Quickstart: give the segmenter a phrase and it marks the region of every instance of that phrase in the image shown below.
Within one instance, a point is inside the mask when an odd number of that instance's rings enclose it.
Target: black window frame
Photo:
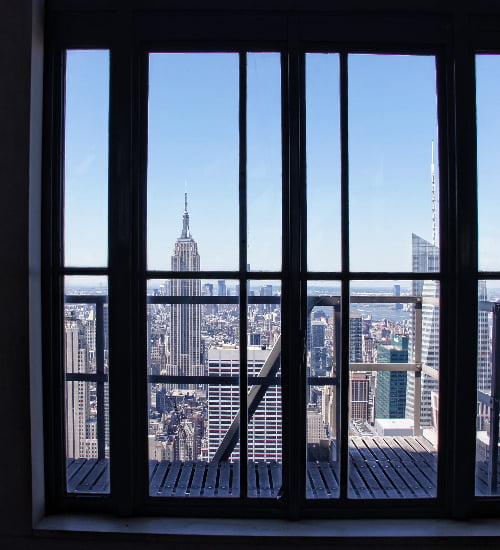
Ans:
[[[475,370],[477,351],[477,284],[480,279],[499,279],[499,272],[479,272],[477,262],[477,207],[476,167],[474,54],[481,52],[500,52],[500,8],[486,8],[495,14],[473,15],[443,4],[395,9],[390,3],[377,9],[367,4],[357,11],[341,6],[334,11],[323,1],[308,9],[302,5],[261,9],[220,2],[208,8],[194,1],[166,8],[161,2],[87,2],[54,0],[47,5],[44,107],[43,255],[44,311],[44,405],[47,512],[112,512],[122,515],[164,514],[169,515],[308,518],[369,517],[462,517],[499,514],[500,499],[474,497],[476,387]],[[145,204],[147,113],[147,55],[148,51],[279,51],[282,56],[283,164],[283,271],[276,273],[247,273],[244,254],[240,254],[240,270],[231,274],[243,283],[248,279],[282,279],[283,359],[301,357],[306,313],[306,280],[341,280],[344,324],[348,326],[349,280],[409,278],[409,273],[353,273],[348,270],[348,201],[343,198],[343,267],[340,273],[308,273],[306,267],[304,52],[340,52],[341,61],[341,86],[346,86],[346,53],[415,54],[436,55],[439,133],[441,273],[436,277],[441,281],[440,368],[440,441],[437,498],[428,500],[356,501],[342,497],[326,501],[305,500],[304,462],[305,400],[303,365],[297,364],[303,384],[295,384],[283,377],[283,432],[285,497],[272,502],[268,499],[152,499],[147,494],[146,439],[146,406],[145,375],[133,364],[144,364],[145,297]],[[125,365],[119,377],[110,373],[111,452],[121,457],[112,464],[111,495],[70,495],[65,492],[64,432],[61,324],[63,317],[63,275],[108,275],[109,279],[110,354],[113,365]],[[109,252],[108,268],[69,268],[62,265],[64,51],[71,49],[110,49]],[[347,167],[347,103],[341,102],[343,167]],[[232,278],[229,272],[201,272],[201,278]],[[112,406],[128,395],[130,404],[125,411]],[[348,370],[344,368],[341,385],[348,388]],[[348,332],[344,330],[343,347],[348,349]],[[349,392],[343,391],[343,402],[346,406]],[[172,272],[156,274],[172,279]],[[348,173],[341,174],[346,189]],[[245,228],[245,216],[240,217],[240,227]],[[345,444],[343,462],[348,464]],[[112,319],[121,319],[119,328]]]

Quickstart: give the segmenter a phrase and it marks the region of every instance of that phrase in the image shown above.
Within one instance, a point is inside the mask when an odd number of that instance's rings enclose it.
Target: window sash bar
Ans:
[[[239,51],[239,58],[239,235],[240,239],[239,250],[239,274],[240,292],[239,301],[240,323],[240,389],[239,394],[240,404],[239,425],[240,459],[239,463],[240,473],[240,498],[244,499],[248,498],[248,417],[247,402],[248,398],[247,333],[248,300],[247,295],[248,291],[247,272],[247,204],[247,55],[246,51]]]
[[[337,420],[337,446],[340,439],[340,500],[346,500],[348,495],[348,465],[349,461],[348,446],[349,404],[349,354],[350,336],[349,332],[350,306],[349,255],[349,164],[348,137],[348,54],[342,51],[339,55],[340,75],[340,131],[341,161],[341,261],[342,269],[341,292],[341,341],[340,376],[340,416]]]

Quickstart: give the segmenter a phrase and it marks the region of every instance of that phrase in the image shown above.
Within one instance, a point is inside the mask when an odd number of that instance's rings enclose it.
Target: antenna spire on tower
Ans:
[[[182,238],[186,239],[191,237],[190,233],[189,224],[189,216],[187,208],[188,204],[187,193],[187,184],[186,182],[185,201],[185,207],[183,215],[183,227],[181,237]]]
[[[431,145],[431,175],[432,197],[432,244],[437,247],[437,223],[436,200],[436,188],[435,175],[434,152],[434,140],[432,140]]]

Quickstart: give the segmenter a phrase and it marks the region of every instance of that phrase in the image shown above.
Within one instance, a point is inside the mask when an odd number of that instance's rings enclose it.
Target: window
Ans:
[[[130,10],[128,25],[88,8],[79,17],[57,6],[52,12],[47,85],[47,158],[46,273],[50,295],[45,312],[49,503],[53,510],[108,511],[126,514],[235,515],[277,517],[345,517],[368,512],[375,515],[444,515],[495,509],[498,421],[494,391],[495,307],[482,282],[499,279],[498,271],[478,272],[474,255],[478,248],[480,269],[491,269],[481,237],[494,238],[494,225],[461,254],[476,222],[474,180],[460,151],[474,140],[474,122],[466,117],[461,89],[474,89],[474,62],[454,47],[447,19],[430,16],[421,21],[399,14],[395,22],[378,15],[380,25],[365,36],[357,25],[368,20],[362,15],[268,12],[254,20],[252,13]],[[495,196],[480,158],[493,106],[483,97],[496,55],[477,60],[478,106],[478,123],[479,215],[483,219]]]

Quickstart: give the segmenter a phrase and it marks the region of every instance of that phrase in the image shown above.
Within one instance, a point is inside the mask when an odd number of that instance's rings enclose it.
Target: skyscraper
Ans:
[[[262,399],[248,424],[248,459],[253,460],[281,460],[282,444],[282,434],[281,387],[277,385],[269,385]],[[210,384],[208,388],[208,459],[212,460],[219,447],[240,409],[239,390],[238,385],[224,385]],[[235,346],[211,348],[208,352],[208,370],[210,376],[219,377],[235,377],[240,375],[240,350]],[[249,346],[247,359],[248,376],[258,376],[264,364],[270,353],[270,349],[263,349],[257,346]],[[232,453],[230,459],[234,460],[239,458],[239,443]]]
[[[201,304],[180,303],[171,305],[170,342],[170,356],[166,374],[181,376],[203,376],[204,370],[201,358]],[[175,241],[174,252],[171,258],[171,265],[172,271],[191,272],[200,270],[200,258],[197,245],[190,232],[186,192],[181,236]],[[201,296],[201,281],[197,279],[172,279],[170,283],[170,296]],[[197,386],[180,384],[178,389],[193,389]]]
[[[412,296],[423,296],[434,299],[422,307],[422,363],[438,371],[439,367],[439,283],[434,281],[412,280]],[[412,233],[412,268],[414,272],[425,273],[437,272],[439,268],[439,247]],[[430,426],[432,422],[431,391],[438,391],[438,379],[423,373],[421,389],[421,426]],[[414,418],[415,384],[415,377],[414,373],[409,373],[408,380],[406,410],[406,418]],[[415,338],[416,322],[415,313],[413,309],[410,324],[410,340],[409,344],[410,354],[410,362],[415,362]]]
[[[80,381],[67,382],[66,397],[66,441],[68,458],[96,458],[98,454],[97,444],[96,419],[91,417],[90,410],[90,388],[88,382]],[[86,322],[80,319],[72,318],[65,318],[65,371],[69,374],[77,374],[89,372],[88,351],[86,342],[89,338],[89,332],[86,328]]]
[[[405,418],[405,413],[406,399],[407,375],[407,371],[380,371],[377,375],[377,383],[375,407],[375,418],[390,419]],[[377,363],[408,363],[408,337],[399,335],[393,335],[391,345],[379,345]]]
[[[478,313],[478,379],[477,383],[479,391],[487,392],[491,392],[492,361],[490,340],[489,335],[490,331],[489,320],[489,312],[480,310]],[[479,293],[478,297],[480,301],[487,301],[487,292],[486,281],[483,280],[479,282]]]

